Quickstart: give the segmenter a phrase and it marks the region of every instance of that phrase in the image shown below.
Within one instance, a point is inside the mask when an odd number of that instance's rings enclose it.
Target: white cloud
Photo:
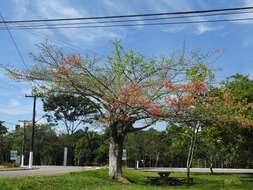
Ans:
[[[105,9],[107,9],[107,13],[108,12],[112,10],[114,11],[114,14],[126,14],[131,12],[132,14],[133,12],[129,10],[129,4],[122,3],[124,4],[121,3],[123,2],[112,0],[103,0],[102,3],[103,4]]]
[[[244,0],[243,5],[244,3],[245,8],[247,6],[251,7],[249,6],[253,6],[253,0]]]
[[[196,28],[196,33],[200,35],[201,34],[212,31],[215,31],[221,29],[221,27],[215,27],[204,24],[198,24]]]
[[[194,10],[198,7],[202,7],[206,4],[202,2],[193,3],[183,0],[172,1],[164,0],[149,0],[144,5],[136,1],[130,4],[124,1],[102,0],[99,5],[103,7],[102,11],[93,13],[87,8],[80,8],[78,7],[70,1],[60,0],[33,0],[32,4],[29,0],[14,0],[17,14],[22,18],[69,18],[73,17],[96,16],[107,15],[128,14],[143,13],[143,10],[155,12],[180,11],[185,10]],[[96,28],[94,29],[84,28],[82,29],[68,29],[48,30],[38,31],[38,33],[43,33],[44,37],[47,36],[49,40],[56,41],[64,38],[73,44],[81,45],[89,48],[101,40],[123,39],[127,34],[128,30],[121,28]],[[178,25],[168,26],[167,28],[163,27],[161,30],[165,32],[169,32],[173,33],[190,29],[197,34],[201,34],[220,29],[219,27],[214,27],[213,25],[209,25],[202,23],[204,24],[182,25]],[[38,37],[36,37],[29,35],[30,40],[34,43],[38,43]],[[253,2],[250,0],[245,0],[248,4]],[[140,29],[144,26],[137,26],[136,29]],[[142,20],[138,23],[144,23]],[[198,19],[202,20],[205,18],[200,18]],[[194,19],[189,19],[187,20],[191,21]]]
[[[148,2],[150,2],[150,6],[157,12],[166,12],[170,11],[171,12],[175,12],[184,10],[185,11],[189,11],[193,10],[200,9],[200,7],[204,8],[205,7],[205,3],[201,2],[198,1],[198,2],[194,4],[187,1],[181,0],[173,1],[173,2],[165,0],[159,0],[161,1],[153,0],[152,0]],[[185,25],[187,24],[177,25],[168,25],[168,27],[164,29],[161,29],[165,32],[169,32],[174,33],[187,30],[190,31],[190,30],[194,32],[194,33],[198,35],[203,34],[207,32],[215,31],[221,29],[221,27],[219,27],[211,25],[204,23],[201,23],[197,24],[191,24]],[[198,17],[196,18],[187,18],[172,20],[168,20],[172,22],[179,21],[198,21],[207,20],[203,17]]]
[[[35,0],[29,4],[29,0],[23,0],[19,1],[15,0],[15,6],[17,15],[20,15],[21,18],[33,18],[37,19],[44,18],[64,18],[83,17],[92,15],[97,16],[90,13],[88,9],[78,9],[71,4],[61,0]],[[109,40],[121,37],[121,30],[119,29],[102,28],[90,29],[81,29],[75,28],[77,29],[63,29],[51,30],[45,29],[38,31],[38,33],[48,37],[48,40],[52,39],[56,39],[64,37],[67,41],[71,41],[71,43],[78,43],[78,45],[85,44],[85,46],[92,46],[96,42],[103,39],[107,39]],[[29,38],[33,43],[37,43],[38,38],[35,37],[28,34],[30,36]],[[25,11],[29,9],[29,11]]]
[[[253,16],[252,12],[250,12],[248,13],[240,14],[230,15],[225,18],[229,19],[239,19],[252,18]],[[252,7],[253,5],[253,0],[242,0],[240,5],[237,6],[239,7]],[[250,20],[244,20],[232,21],[229,23],[238,24],[253,24],[253,20],[249,19]],[[248,11],[250,11],[249,9]]]
[[[14,8],[17,10],[18,7],[18,11],[16,11],[16,13],[15,17],[21,17],[25,14],[26,14],[28,9],[27,8],[29,4],[29,1],[25,0],[14,0],[14,3],[19,6]]]
[[[193,6],[187,1],[182,0],[178,0],[171,2],[173,1],[163,0],[158,0],[160,1],[155,0],[151,0],[147,2],[149,3],[149,5],[152,9],[153,10],[157,12],[166,11],[176,11],[189,10],[187,11],[193,10]]]
[[[0,113],[2,114],[11,115],[15,116],[13,115],[19,115],[28,114],[32,112],[32,110],[31,105],[21,104],[18,100],[14,99],[10,99],[7,103],[8,104],[4,103],[1,103],[0,106]]]
[[[25,95],[31,94],[32,91],[31,88],[23,88],[22,90],[21,88],[21,92],[24,96]]]
[[[75,17],[80,17],[86,14],[86,10],[82,10],[82,14],[80,11],[73,7],[65,3],[61,0],[44,0],[42,1],[34,1],[36,2],[35,5],[36,9],[40,15],[44,17],[45,18],[59,18],[70,17],[68,18]]]

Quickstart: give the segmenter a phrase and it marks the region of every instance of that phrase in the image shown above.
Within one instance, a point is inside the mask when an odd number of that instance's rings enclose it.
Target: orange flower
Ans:
[[[66,63],[70,65],[78,65],[76,64],[80,63],[80,58],[78,56],[74,55],[70,56],[66,58]]]
[[[172,80],[164,80],[163,83],[164,87],[168,90],[174,90],[175,89],[171,81]]]
[[[202,81],[197,81],[193,83],[192,86],[193,89],[199,91],[206,89],[207,87],[206,83]]]
[[[165,102],[171,105],[175,105],[178,104],[178,100],[176,98],[172,98],[168,97],[164,100],[167,101]]]

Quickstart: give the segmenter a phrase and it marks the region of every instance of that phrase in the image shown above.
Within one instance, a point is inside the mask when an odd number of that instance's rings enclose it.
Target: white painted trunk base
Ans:
[[[30,168],[31,169],[33,165],[33,152],[30,152],[29,155],[29,163],[28,168]]]
[[[24,167],[24,155],[22,155],[21,158],[21,167]]]

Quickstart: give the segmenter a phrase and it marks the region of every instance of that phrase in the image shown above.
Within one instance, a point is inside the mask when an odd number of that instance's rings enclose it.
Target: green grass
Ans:
[[[189,186],[185,185],[183,186],[179,186],[167,187],[169,186],[160,187],[152,186],[148,184],[147,176],[154,176],[156,173],[149,173],[126,169],[124,173],[133,183],[129,185],[117,183],[107,177],[107,170],[88,171],[76,173],[72,173],[61,176],[45,177],[31,177],[9,178],[0,178],[0,190],[152,190],[154,189],[159,190],[163,190],[167,189],[172,190],[179,190],[183,189],[192,190],[217,190],[221,189],[228,190],[246,190],[253,189],[253,176],[247,175],[215,175],[211,176],[208,174],[194,174],[193,176],[195,184]],[[186,174],[174,173],[173,176],[183,177]]]

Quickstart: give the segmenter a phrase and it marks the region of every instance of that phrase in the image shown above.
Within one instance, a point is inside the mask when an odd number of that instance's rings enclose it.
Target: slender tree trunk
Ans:
[[[155,167],[158,167],[159,159],[160,153],[159,151],[156,155],[156,158]]]
[[[209,166],[211,174],[212,176],[214,174],[213,169],[213,159],[211,157],[210,162],[210,166]]]
[[[191,182],[190,181],[190,170],[192,157],[194,142],[194,133],[193,136],[192,135],[191,140],[188,152],[187,161],[186,165],[187,167],[187,183]]]
[[[213,163],[210,163],[210,170],[212,176],[214,174],[213,169]]]
[[[186,166],[187,164],[187,182],[189,185],[190,181],[190,169],[192,164],[193,158],[193,156],[194,152],[197,139],[197,135],[200,127],[200,124],[199,121],[193,129],[193,133],[191,137],[191,140],[188,152],[187,161]]]

